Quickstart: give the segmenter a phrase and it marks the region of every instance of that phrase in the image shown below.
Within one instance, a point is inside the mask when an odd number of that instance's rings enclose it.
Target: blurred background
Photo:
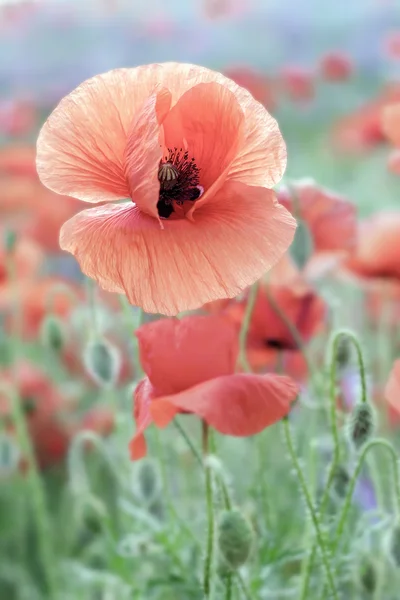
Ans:
[[[139,322],[139,312],[85,281],[75,260],[60,251],[57,240],[60,226],[85,205],[74,199],[53,194],[41,185],[35,171],[35,145],[40,127],[61,98],[86,79],[111,69],[165,61],[189,62],[221,71],[251,92],[277,118],[289,149],[285,183],[309,177],[354,204],[361,218],[383,210],[399,211],[399,166],[390,168],[391,147],[382,128],[383,107],[400,101],[400,0],[47,0],[0,0],[0,287],[0,600],[189,600],[202,598],[192,564],[201,565],[202,551],[198,542],[204,529],[204,507],[197,507],[203,482],[183,441],[169,433],[170,447],[160,449],[158,438],[150,436],[150,447],[161,460],[138,472],[130,463],[127,448],[133,430],[132,389],[140,374],[131,333]],[[298,598],[290,579],[299,577],[306,517],[301,499],[294,508],[287,500],[298,498],[298,488],[288,480],[288,468],[276,446],[282,440],[273,432],[266,443],[275,505],[275,534],[260,536],[258,563],[245,574],[255,599]],[[398,324],[399,293],[384,311],[381,297],[388,298],[387,289],[378,286],[378,301],[357,284],[346,297],[329,281],[322,294],[335,314],[334,324],[358,326],[364,335],[371,367],[369,386],[381,394],[399,347]],[[259,513],[257,446],[223,440],[220,444],[240,501],[257,526]],[[398,599],[391,579],[386,592],[376,591],[370,580],[352,587],[344,579],[344,598],[386,600]],[[299,423],[298,440],[305,453],[309,451],[309,418],[319,392],[302,373],[301,380],[307,391],[308,408]],[[360,511],[377,510],[377,493],[368,474],[357,491]],[[15,442],[24,438],[24,430],[17,431],[9,382],[18,390],[31,447]],[[320,458],[319,474],[325,470],[327,427],[320,429],[316,418],[314,432]],[[343,379],[353,400],[359,391],[358,372],[351,368]],[[393,408],[383,423],[398,441],[399,408]],[[392,265],[367,275],[399,278],[398,267]],[[95,327],[103,343],[93,366],[92,332]],[[319,365],[328,340],[326,336],[316,341],[314,358]],[[383,480],[383,505],[391,482]],[[198,527],[195,537],[182,521]],[[244,450],[250,469],[243,469]]]

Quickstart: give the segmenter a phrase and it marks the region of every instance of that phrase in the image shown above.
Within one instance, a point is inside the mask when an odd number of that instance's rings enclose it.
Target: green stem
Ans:
[[[13,330],[11,338],[11,351],[13,388],[10,392],[11,415],[15,429],[17,441],[23,455],[27,462],[27,482],[29,490],[29,497],[33,507],[33,511],[38,537],[40,556],[50,599],[55,600],[57,597],[57,582],[53,548],[51,543],[52,537],[52,529],[48,512],[45,489],[40,474],[32,441],[30,435],[29,429],[19,392],[19,385],[17,369],[18,361],[21,356],[21,334],[22,318],[17,289],[17,284],[14,261],[11,255],[7,261],[8,276],[15,293],[13,324]]]
[[[377,439],[369,441],[363,449],[358,461],[352,478],[349,484],[348,490],[344,501],[336,532],[333,542],[333,552],[336,552],[342,535],[350,507],[355,487],[363,465],[367,455],[371,449],[377,446],[385,448],[391,455],[393,471],[393,482],[395,498],[395,506],[396,518],[400,517],[400,484],[398,462],[398,458],[392,445],[387,441],[383,439]]]
[[[242,368],[246,372],[251,372],[251,367],[247,359],[246,345],[248,333],[255,304],[258,292],[259,282],[255,282],[249,290],[246,308],[241,328],[239,335],[239,347],[238,366]]]
[[[329,406],[329,412],[332,436],[334,444],[333,455],[329,470],[328,477],[324,492],[321,501],[320,510],[321,518],[323,518],[328,503],[330,491],[340,459],[340,442],[336,414],[336,393],[337,371],[337,360],[338,346],[343,333],[335,333],[330,344],[331,351],[328,355],[328,363],[330,375]],[[314,543],[306,561],[302,577],[300,600],[306,600],[308,596],[308,592],[309,584],[317,549],[317,545]]]
[[[213,586],[214,546],[214,531],[215,527],[214,518],[213,493],[212,472],[210,466],[206,463],[209,452],[209,426],[203,420],[202,429],[203,454],[205,461],[205,484],[206,498],[207,520],[208,526],[206,546],[206,554],[204,564],[203,583],[205,598],[207,599],[212,598]]]
[[[367,402],[367,393],[366,374],[362,351],[360,344],[355,334],[351,330],[345,329],[337,331],[334,340],[336,352],[341,337],[345,337],[350,340],[356,350],[357,357],[359,369],[361,386],[361,402]]]
[[[284,417],[283,422],[284,433],[286,442],[293,466],[297,476],[298,481],[302,489],[313,524],[315,530],[317,542],[321,553],[322,560],[326,573],[331,594],[334,599],[338,600],[338,596],[333,576],[325,543],[316,511],[312,501],[304,475],[299,462],[297,456],[293,443],[289,422],[287,417]]]
[[[178,418],[175,418],[173,421],[174,425],[177,429],[184,440],[188,446],[193,455],[202,469],[204,467],[203,460],[200,453],[194,444],[181,424]]]
[[[232,600],[233,586],[233,581],[232,574],[228,574],[225,579],[225,600]]]
[[[236,573],[237,580],[241,589],[242,593],[246,600],[253,600],[252,594],[250,592],[247,588],[242,576],[238,570]]]

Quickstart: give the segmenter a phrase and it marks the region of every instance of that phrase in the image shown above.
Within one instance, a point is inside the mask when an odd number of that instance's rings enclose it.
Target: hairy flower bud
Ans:
[[[138,463],[137,472],[137,481],[140,495],[147,504],[151,504],[159,497],[161,490],[161,478],[158,465],[154,460],[145,458]]]
[[[220,520],[218,528],[218,544],[221,556],[223,560],[231,569],[237,569],[243,565],[249,557],[253,543],[253,531],[251,526],[247,520],[239,510],[233,509],[223,513]]]
[[[356,404],[351,414],[348,431],[350,441],[357,450],[363,446],[366,442],[370,440],[374,433],[375,427],[375,415],[373,409],[369,403],[363,402],[365,403]]]
[[[92,378],[99,386],[107,387],[111,387],[117,382],[121,367],[121,361],[119,352],[117,348],[109,343],[105,338],[100,339],[96,339],[88,343],[84,353],[84,363],[87,371]]]
[[[63,322],[57,317],[53,315],[47,315],[42,322],[40,332],[40,338],[44,346],[56,352],[60,352],[64,348],[66,339],[66,331]]]
[[[362,590],[371,595],[375,592],[377,581],[377,576],[376,569],[372,561],[368,559],[364,559],[359,567],[359,574],[358,572],[360,587],[361,585]]]
[[[332,485],[332,490],[337,497],[338,498],[343,498],[346,494],[348,485],[351,479],[349,474],[347,470],[344,466],[339,464],[336,468],[333,476]]]

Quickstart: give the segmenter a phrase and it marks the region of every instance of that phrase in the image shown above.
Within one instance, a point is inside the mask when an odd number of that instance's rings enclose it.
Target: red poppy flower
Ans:
[[[137,334],[142,365],[147,376],[136,387],[134,413],[137,429],[130,446],[131,455],[134,460],[143,457],[147,451],[143,432],[153,422],[160,427],[164,427],[180,412],[195,414],[224,435],[247,436],[255,434],[277,421],[287,414],[298,393],[297,385],[289,378],[272,375],[256,375],[235,373],[238,351],[238,330],[234,323],[220,316],[202,316],[196,315],[179,319],[164,319],[144,325],[138,329]]]
[[[317,185],[313,180],[305,179],[291,183],[290,187],[285,185],[280,188],[277,194],[279,202],[283,204],[294,216],[303,220],[309,229],[313,242],[313,248],[315,252],[335,252],[352,250],[356,246],[357,228],[357,215],[356,208],[353,204],[334,192]]]
[[[366,278],[376,278],[389,280],[400,278],[400,213],[394,212],[380,212],[362,221],[359,225],[358,245],[353,254],[346,260],[345,264],[346,268],[357,275]]]
[[[400,31],[397,30],[388,32],[384,40],[384,51],[387,56],[392,59],[399,60],[400,58]]]
[[[65,457],[72,439],[76,432],[85,429],[89,429],[103,435],[107,435],[112,431],[113,420],[109,410],[96,407],[88,411],[81,417],[73,412],[76,410],[76,403],[71,402],[61,395],[54,383],[50,381],[47,375],[36,366],[28,362],[22,362],[17,365],[17,378],[22,405],[26,413],[29,431],[40,468],[45,469],[61,462]],[[11,433],[14,429],[9,408],[9,400],[5,393],[0,393],[0,417],[6,422],[7,428]],[[12,376],[10,371],[4,371],[0,376],[0,380],[4,385],[11,381]]]
[[[276,103],[276,90],[271,80],[266,76],[257,72],[249,67],[244,66],[240,67],[232,67],[224,70],[224,74],[240,86],[248,90],[254,98],[256,100],[262,104],[270,111],[274,110]]]
[[[382,117],[382,112],[386,106],[400,101],[400,86],[397,84],[393,84],[386,87],[379,96],[349,115],[346,116],[336,123],[333,132],[333,141],[335,145],[340,151],[358,152],[367,151],[379,144],[385,142],[385,134],[383,130]]]
[[[320,63],[320,74],[325,80],[335,82],[345,81],[349,79],[353,71],[353,65],[351,60],[347,54],[339,51],[333,51],[323,56]]]
[[[94,203],[130,198],[129,202],[110,204],[81,212],[63,225],[60,238],[61,247],[75,255],[84,273],[97,280],[103,289],[126,294],[131,302],[149,312],[159,312],[170,315],[199,306],[214,299],[234,296],[256,280],[276,262],[292,242],[295,224],[291,216],[276,201],[270,188],[281,178],[286,162],[285,146],[276,122],[248,92],[220,74],[204,68],[174,63],[111,71],[87,81],[61,101],[42,129],[37,145],[37,166],[42,182],[54,191]]]
[[[291,323],[296,329],[304,345],[322,328],[326,314],[326,307],[324,302],[303,279],[289,258],[286,255],[270,273],[269,281],[264,282],[260,285],[253,310],[247,338],[247,359],[253,371],[275,370],[283,365],[284,371],[297,379],[304,379],[307,374],[307,366],[298,346],[298,340],[294,338],[291,330],[287,323]],[[239,301],[231,301],[224,307],[223,314],[233,320],[238,326],[242,325],[247,305],[247,295]],[[284,319],[279,313],[283,313]]]
[[[298,101],[302,102],[311,100],[314,96],[315,92],[314,82],[312,73],[308,69],[298,66],[287,66],[282,69],[280,77],[281,89],[294,101]]]
[[[399,175],[400,175],[400,103],[385,107],[383,111],[382,118],[383,129],[386,136],[396,147],[397,149],[393,151],[389,158],[388,164],[389,170]]]
[[[15,271],[15,282],[10,281],[8,260],[11,259],[3,245],[0,245],[0,310],[6,307],[14,304],[16,296],[20,291],[28,282],[33,280],[37,274],[43,259],[43,251],[35,242],[23,238],[17,237],[14,249],[12,255],[13,267]],[[6,232],[0,230],[0,236],[4,238]]]

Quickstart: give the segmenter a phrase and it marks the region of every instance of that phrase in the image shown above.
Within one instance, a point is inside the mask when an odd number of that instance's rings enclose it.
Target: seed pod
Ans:
[[[371,595],[375,592],[377,581],[377,576],[375,567],[372,561],[368,559],[364,559],[360,565],[359,570],[359,582],[362,590]]]
[[[84,363],[87,371],[94,381],[101,387],[111,387],[117,382],[121,367],[121,361],[118,349],[103,338],[104,339],[96,339],[88,343],[84,353]]]
[[[66,331],[63,322],[57,317],[53,315],[47,315],[42,322],[40,332],[40,338],[44,346],[56,352],[60,352],[64,348],[66,339]]]
[[[161,491],[161,478],[158,466],[154,460],[145,458],[138,463],[137,472],[137,481],[140,494],[143,500],[148,504],[152,504],[158,497]]]
[[[373,409],[369,403],[363,402],[365,403],[356,404],[351,415],[348,431],[349,438],[356,450],[360,449],[373,435],[375,430],[375,415]]]
[[[241,512],[237,508],[229,511],[225,511],[222,515],[219,523],[218,532],[218,544],[220,552],[222,558],[231,569],[237,569],[243,565],[249,557],[253,543],[253,531],[251,526]]]
[[[388,550],[390,558],[395,566],[400,569],[400,524],[398,521],[391,530],[389,534],[388,541]]]
[[[332,489],[335,495],[339,498],[343,498],[346,494],[347,488],[351,478],[346,468],[342,465],[337,465],[334,474],[332,482]]]

